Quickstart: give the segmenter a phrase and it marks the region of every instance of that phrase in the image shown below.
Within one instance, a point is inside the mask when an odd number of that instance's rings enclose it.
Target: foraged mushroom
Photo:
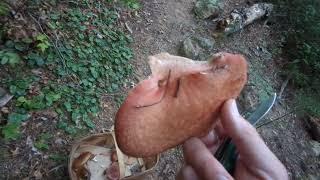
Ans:
[[[247,81],[247,65],[246,61],[241,55],[237,55],[226,53],[221,53],[214,55],[209,61],[195,61],[185,58],[171,55],[167,53],[163,53],[149,57],[149,63],[152,73],[150,78],[142,81],[134,88],[129,93],[116,115],[115,129],[116,139],[119,147],[125,154],[136,157],[146,157],[155,155],[179,144],[191,137],[197,137],[205,135],[216,121],[222,104],[228,99],[237,97]]]

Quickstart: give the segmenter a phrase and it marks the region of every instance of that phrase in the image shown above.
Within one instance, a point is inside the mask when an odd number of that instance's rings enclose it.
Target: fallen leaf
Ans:
[[[12,155],[15,156],[19,154],[19,147],[17,147],[13,150],[11,150]]]
[[[72,168],[74,172],[76,172],[77,177],[81,178],[82,177],[86,177],[88,173],[87,172],[86,168],[84,166],[87,161],[91,158],[92,158],[92,154],[89,152],[84,152],[80,154],[77,158],[73,160],[72,164]]]
[[[107,169],[106,174],[108,180],[116,180],[120,179],[120,173],[119,164],[117,162],[113,162],[109,168]]]
[[[94,158],[90,160],[86,163],[86,168],[90,175],[90,180],[105,180],[105,173],[108,168],[111,164],[112,163],[109,156],[103,155],[99,154],[101,155],[98,155],[94,156]]]
[[[42,172],[41,174],[40,170],[36,170],[33,175],[34,175],[35,179],[42,179],[43,177]]]
[[[131,157],[129,157],[125,159],[125,164],[129,165],[133,165],[134,163],[138,163],[138,162],[137,158]]]
[[[111,154],[111,161],[113,162],[117,162],[118,160],[117,154],[116,150],[113,150]]]

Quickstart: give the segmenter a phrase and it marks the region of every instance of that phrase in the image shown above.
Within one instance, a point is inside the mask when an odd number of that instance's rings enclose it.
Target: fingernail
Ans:
[[[240,116],[237,106],[236,101],[234,99],[231,101],[231,105],[230,110],[232,112],[230,112],[232,116],[232,117],[236,117]]]
[[[219,175],[217,176],[216,176],[215,180],[228,180],[230,179],[223,175]]]

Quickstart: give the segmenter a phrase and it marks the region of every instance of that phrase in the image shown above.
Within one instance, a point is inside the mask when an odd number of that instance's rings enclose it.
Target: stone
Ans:
[[[219,20],[218,23],[217,27],[219,31],[222,31],[225,35],[229,35],[231,34],[239,31],[250,24],[259,19],[269,16],[273,9],[273,4],[267,3],[258,3],[246,8],[235,9],[231,12],[230,17]]]
[[[8,107],[2,107],[1,110],[1,112],[5,114],[9,114],[10,112]]]
[[[209,53],[208,51],[212,50],[214,46],[214,40],[212,39],[205,38],[196,36],[192,36],[187,38],[182,42],[182,44],[180,52],[181,56],[196,60],[206,60],[205,57],[207,57]]]
[[[60,145],[62,145],[67,144],[66,140],[65,140],[61,138],[57,138],[55,141],[55,144]]]
[[[223,7],[223,2],[222,4],[221,0],[198,0],[195,5],[194,10],[195,13],[197,17],[201,19],[205,19],[211,17],[216,17],[218,16],[220,12]]]
[[[6,105],[13,97],[13,96],[7,93],[6,90],[0,87],[0,107],[2,107]]]
[[[310,134],[313,139],[319,142],[320,142],[320,118],[311,117],[307,117],[305,122],[307,123],[307,126]]]
[[[314,140],[310,141],[310,145],[311,149],[315,156],[320,156],[320,143],[316,141],[312,141]]]

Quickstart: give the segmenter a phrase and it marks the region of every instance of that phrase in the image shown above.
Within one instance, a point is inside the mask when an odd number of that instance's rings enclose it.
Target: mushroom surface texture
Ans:
[[[168,149],[176,146],[182,143],[190,137],[199,137],[205,135],[214,125],[217,121],[222,104],[227,100],[231,98],[237,98],[247,80],[247,64],[245,58],[241,55],[226,53],[219,53],[214,55],[207,61],[194,61],[187,58],[171,55],[167,53],[160,53],[149,57],[149,63],[152,73],[150,77],[142,81],[130,91],[127,97],[116,114],[115,129],[116,138],[119,148],[127,155],[138,157],[146,157],[155,155]]]

